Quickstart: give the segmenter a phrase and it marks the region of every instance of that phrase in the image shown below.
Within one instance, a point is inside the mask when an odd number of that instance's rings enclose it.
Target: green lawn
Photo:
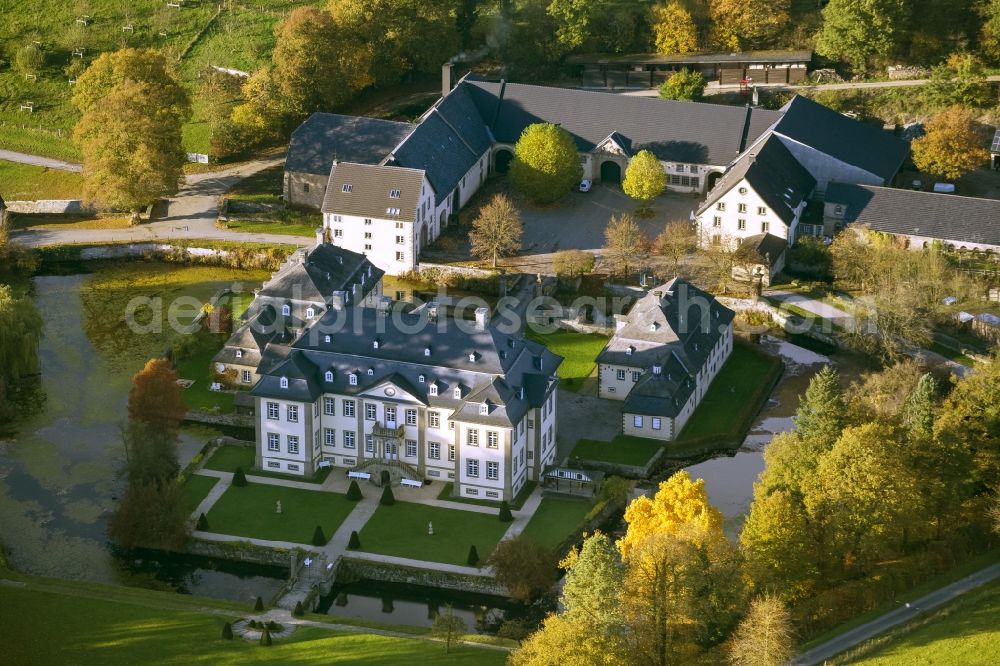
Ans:
[[[963,666],[973,664],[1000,664],[1000,582],[995,582],[982,588],[965,594],[923,621],[918,620],[910,627],[900,632],[886,644],[868,656],[852,663],[873,666]]]
[[[663,443],[656,440],[641,438],[625,435],[618,435],[611,442],[585,439],[578,441],[569,457],[605,462],[609,463],[642,467],[663,447]]]
[[[708,391],[680,434],[679,443],[692,440],[725,440],[738,441],[767,398],[782,369],[782,364],[780,360],[741,342],[735,342],[731,355],[712,383]]]
[[[249,447],[233,445],[224,445],[217,448],[208,460],[202,465],[206,469],[227,472],[235,472],[236,467],[242,467],[245,472],[249,473],[255,463],[256,452],[254,447]]]
[[[320,220],[292,222],[257,220],[231,220],[225,223],[225,228],[231,231],[245,233],[273,234],[293,236],[311,237],[315,236],[316,229],[322,226],[322,221]]]
[[[182,395],[189,408],[205,411],[233,412],[234,407],[234,394],[230,392],[210,390],[212,379],[212,359],[222,347],[225,341],[223,336],[200,330],[195,336],[190,349],[176,364],[177,376],[182,379],[194,380],[194,384],[184,390]]]
[[[580,384],[582,380],[591,376],[595,372],[596,366],[595,360],[608,341],[608,337],[597,334],[586,334],[560,329],[552,333],[542,334],[532,331],[529,326],[527,335],[531,339],[546,345],[550,351],[563,357],[564,359],[558,370],[558,376],[565,381],[568,388],[572,388]]]
[[[547,548],[556,548],[580,526],[593,505],[591,501],[583,499],[556,497],[549,496],[543,499],[538,509],[521,534]]]
[[[359,534],[363,551],[393,556],[458,565],[467,565],[467,558],[470,546],[475,545],[482,562],[486,559],[509,527],[509,523],[499,522],[497,515],[450,509],[397,501],[393,506],[380,506]],[[428,523],[433,523],[434,535],[428,535]]]
[[[83,177],[80,173],[64,171],[0,160],[0,193],[6,201],[49,199],[79,199],[82,194]],[[5,147],[0,141],[0,147]]]
[[[215,608],[215,604],[194,597],[143,590],[129,594],[107,585],[95,597],[64,583],[37,588],[29,583],[29,589],[1,586],[3,602],[0,606],[0,624],[10,639],[4,649],[4,662],[12,664],[49,664],[72,663],[109,664],[211,664],[256,663],[317,664],[365,664],[371,666],[423,663],[466,665],[503,665],[507,656],[505,652],[459,645],[447,656],[441,643],[356,632],[335,631],[319,628],[300,628],[293,635],[266,648],[242,639],[228,641],[221,638],[222,624],[246,615],[236,610],[211,615],[204,606]]]
[[[190,515],[218,482],[218,478],[196,475],[192,474],[186,479],[182,489],[183,506],[185,515]]]
[[[973,367],[975,364],[975,360],[961,353],[936,341],[929,346],[930,350],[948,359],[968,367]]]
[[[219,533],[245,537],[310,544],[316,524],[321,525],[328,539],[356,505],[341,494],[251,483],[244,487],[230,487],[214,505],[207,516],[210,531]],[[282,507],[282,514],[276,513],[276,504],[280,500]]]

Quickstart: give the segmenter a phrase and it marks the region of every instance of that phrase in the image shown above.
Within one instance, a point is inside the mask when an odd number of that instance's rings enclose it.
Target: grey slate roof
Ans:
[[[794,220],[794,209],[810,196],[816,185],[816,180],[792,155],[778,137],[772,135],[743,154],[716,184],[698,210],[699,215],[712,207],[719,199],[744,179],[765,202],[788,226]]]
[[[788,249],[788,244],[786,240],[769,233],[762,233],[744,238],[741,244],[741,249],[751,249],[755,251],[759,257],[767,262],[769,268],[773,268],[780,258]]]
[[[268,373],[263,375],[258,383],[251,391],[251,395],[268,395],[284,399],[308,402],[314,402],[322,393],[322,387],[319,381],[319,374],[317,366],[303,353],[293,350],[285,361],[276,366]],[[281,388],[280,384],[282,376],[288,380],[288,388]]]
[[[590,151],[612,132],[617,132],[631,142],[631,151],[650,150],[661,160],[701,164],[725,165],[733,161],[745,147],[782,116],[778,111],[699,103],[673,101],[563,88],[482,81],[467,77],[458,85],[470,87],[471,96],[498,142],[514,144],[528,125],[541,122],[556,123],[571,133],[580,151]]]
[[[306,301],[328,303],[335,291],[351,291],[353,283],[361,283],[365,291],[359,295],[359,300],[373,288],[384,275],[384,271],[373,265],[364,255],[325,242],[308,250],[303,258],[295,254],[265,283],[257,295],[290,301]]]
[[[421,170],[390,166],[367,165],[340,161],[331,169],[322,209],[323,213],[333,213],[383,219],[415,220],[425,173]],[[391,198],[391,190],[400,190],[400,198]],[[389,214],[389,208],[400,209],[399,215]],[[347,185],[351,191],[344,192]]]
[[[416,128],[414,124],[362,117],[325,113],[314,113],[292,133],[287,153],[285,170],[327,176],[334,160],[371,164],[381,163],[398,143]]]
[[[712,295],[699,289],[682,278],[675,279],[650,291],[637,302],[629,313],[625,324],[611,339],[596,359],[600,363],[642,369],[643,375],[632,388],[622,408],[623,413],[648,414],[674,418],[680,411],[695,388],[695,378],[709,358],[712,350],[734,318],[734,312],[718,303]],[[654,367],[662,368],[658,376],[651,371]]]
[[[1000,200],[977,198],[900,189],[838,183],[830,183],[826,192],[826,202],[845,204],[845,222],[863,224],[876,231],[894,234],[928,237],[948,242],[985,244],[1000,247]]]
[[[744,52],[704,52],[679,55],[666,55],[654,53],[627,54],[623,55],[611,54],[578,54],[567,57],[566,62],[572,64],[701,64],[728,63],[808,63],[812,58],[812,52],[808,50],[761,50]]]
[[[802,96],[796,96],[782,108],[783,115],[773,128],[775,132],[882,178],[887,184],[891,181],[909,154],[909,144],[877,127],[851,119],[833,110]]]

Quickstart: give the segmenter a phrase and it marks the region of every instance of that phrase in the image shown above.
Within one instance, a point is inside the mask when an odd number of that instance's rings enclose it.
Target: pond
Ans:
[[[274,570],[240,567],[198,558],[115,555],[105,538],[106,523],[122,486],[118,473],[123,461],[120,428],[125,418],[130,379],[148,357],[163,350],[172,333],[164,332],[139,336],[124,328],[123,311],[131,286],[138,293],[161,295],[165,300],[181,292],[203,301],[232,280],[260,281],[261,273],[202,267],[191,268],[142,263],[133,263],[98,269],[92,274],[35,277],[31,294],[44,321],[44,335],[40,348],[41,380],[46,399],[36,412],[15,425],[16,434],[0,442],[0,539],[14,568],[30,574],[168,589],[236,600],[269,597],[282,585]],[[185,427],[181,433],[180,454],[183,465],[217,432],[203,428]]]
[[[792,430],[794,423],[793,418],[801,396],[805,391],[812,376],[826,365],[833,365],[846,379],[852,379],[859,373],[851,359],[837,355],[832,358],[783,339],[765,336],[761,345],[770,352],[781,357],[785,364],[785,372],[739,450],[685,468],[693,478],[703,478],[710,502],[724,515],[726,534],[734,538],[738,535],[753,498],[753,484],[764,468],[763,451],[775,434]]]

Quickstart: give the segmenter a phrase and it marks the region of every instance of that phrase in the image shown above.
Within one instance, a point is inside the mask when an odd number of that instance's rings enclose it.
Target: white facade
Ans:
[[[798,224],[807,203],[804,199],[793,211],[794,216],[790,226],[773,210],[744,178],[716,201],[713,205],[698,216],[699,240],[702,245],[725,243],[736,245],[745,238],[763,233],[768,233],[786,240],[789,245],[793,244],[796,237]]]

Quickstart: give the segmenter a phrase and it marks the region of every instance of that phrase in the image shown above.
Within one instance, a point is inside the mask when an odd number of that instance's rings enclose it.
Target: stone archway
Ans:
[[[600,168],[600,174],[601,182],[607,184],[612,184],[616,185],[621,183],[622,177],[622,170],[620,165],[616,161],[608,160],[601,163]]]
[[[508,172],[510,164],[514,157],[513,152],[504,148],[496,150],[494,157],[494,165],[496,173],[504,174]]]
[[[710,172],[707,177],[706,182],[706,192],[710,192],[721,178],[724,175],[723,172]]]

